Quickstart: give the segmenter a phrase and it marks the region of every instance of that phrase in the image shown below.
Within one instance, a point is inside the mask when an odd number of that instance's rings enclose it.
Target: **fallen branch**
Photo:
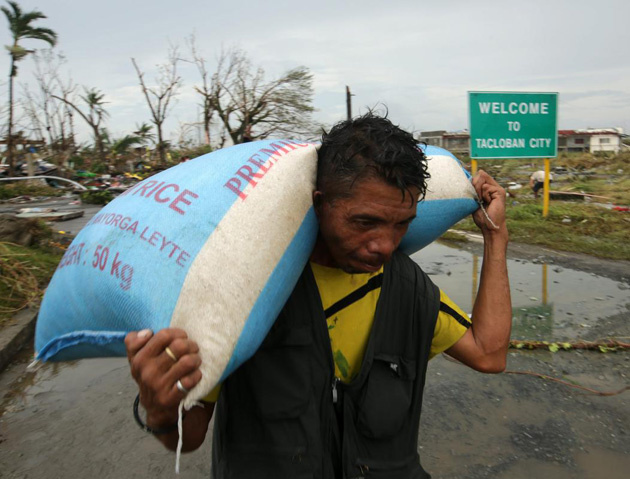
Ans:
[[[612,396],[620,394],[627,390],[630,390],[630,385],[623,388],[617,391],[600,391],[566,381],[550,376],[543,374],[530,371],[520,371],[506,370],[502,373],[506,374],[527,375],[537,377],[559,383],[569,387],[580,389],[599,396]]]
[[[545,349],[555,353],[560,350],[596,350],[604,353],[609,352],[630,350],[630,343],[626,343],[615,339],[602,339],[604,340],[589,341],[557,342],[526,340],[510,340],[510,348],[517,349],[526,349],[530,350],[539,349]]]

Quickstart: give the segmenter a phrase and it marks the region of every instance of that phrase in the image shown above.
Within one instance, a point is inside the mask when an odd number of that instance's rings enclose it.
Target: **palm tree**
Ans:
[[[127,135],[123,137],[112,142],[110,147],[112,154],[116,157],[119,155],[125,155],[131,147],[142,144],[143,140],[139,136]]]
[[[104,137],[100,131],[100,126],[102,121],[109,116],[104,106],[106,102],[104,100],[105,95],[96,88],[88,89],[85,90],[85,95],[80,97],[86,104],[88,108],[87,116],[83,115],[86,120],[89,118],[88,124],[93,127],[95,140],[99,157],[101,161],[105,161]],[[75,110],[81,114],[80,110]]]
[[[155,136],[151,131],[153,127],[147,123],[145,122],[140,124],[136,124],[136,130],[132,133],[141,139],[141,143],[144,145],[154,141]]]
[[[89,125],[93,132],[95,145],[99,160],[104,163],[106,162],[105,145],[107,135],[103,131],[102,124],[109,115],[105,108],[105,94],[96,88],[88,88],[84,87],[84,95],[80,95],[80,99],[87,105],[87,111],[81,110],[78,105],[65,98],[53,94],[52,97],[63,102],[77,112],[85,122]]]
[[[17,74],[17,68],[16,63],[34,51],[26,49],[20,45],[20,41],[24,39],[32,39],[45,41],[52,46],[55,46],[57,39],[57,33],[50,29],[39,27],[35,27],[31,25],[34,21],[47,18],[42,12],[35,10],[28,12],[23,12],[20,6],[14,1],[7,0],[10,9],[5,6],[0,7],[0,8],[7,18],[12,36],[13,44],[6,46],[11,58],[9,81],[9,113],[7,143],[7,154],[9,166],[9,174],[12,175],[14,170],[12,133],[13,127],[13,81]]]
[[[153,127],[149,124],[144,122],[140,124],[136,124],[136,128],[133,134],[140,139],[139,146],[143,147],[145,148],[144,152],[138,154],[138,158],[141,159],[141,157],[146,156],[151,157],[151,151],[149,147],[151,143],[155,144],[155,135],[152,131]]]

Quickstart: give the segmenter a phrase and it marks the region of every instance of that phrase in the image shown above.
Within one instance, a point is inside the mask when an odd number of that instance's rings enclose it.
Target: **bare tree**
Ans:
[[[201,86],[194,86],[194,90],[200,95],[202,99],[201,103],[202,113],[201,123],[203,128],[205,144],[210,145],[211,137],[210,129],[215,110],[213,100],[217,95],[217,84],[213,82],[214,77],[210,75],[206,66],[206,60],[200,54],[197,49],[195,36],[191,35],[187,40],[187,44],[191,54],[192,58],[191,62],[195,64],[201,78]]]
[[[209,92],[204,93],[209,103],[217,114],[230,137],[235,144],[258,139],[263,139],[275,135],[311,137],[315,126],[312,120],[313,77],[308,68],[302,66],[290,70],[277,79],[266,81],[264,71],[261,67],[255,68],[245,53],[237,48],[221,52],[216,73],[212,76]]]
[[[85,94],[79,97],[86,105],[88,111],[83,111],[76,103],[66,98],[55,95],[51,95],[70,107],[79,114],[84,121],[89,125],[92,130],[99,161],[106,163],[105,140],[106,133],[103,128],[104,121],[109,115],[105,108],[104,94],[95,88],[84,88]]]
[[[69,104],[76,101],[75,89],[76,91],[76,86],[70,77],[63,79],[60,73],[56,70],[54,77],[60,97],[63,98],[63,109],[57,109],[56,113],[60,127],[61,148],[65,154],[72,153],[77,149],[74,127],[74,117],[73,112],[75,111]]]
[[[144,76],[144,72],[141,71],[135,59],[131,59],[137,74],[141,88],[152,116],[152,123],[156,126],[157,142],[157,146],[160,162],[163,166],[166,162],[166,150],[168,143],[164,140],[163,125],[169,112],[173,99],[177,95],[182,83],[182,79],[177,72],[177,67],[180,60],[178,56],[178,48],[174,46],[169,49],[168,59],[166,63],[158,66],[158,75],[156,79],[156,85],[152,87],[147,86]]]
[[[176,134],[177,138],[176,144],[178,148],[190,148],[194,145],[199,143],[199,141],[195,139],[199,132],[198,128],[199,124],[198,123],[182,122],[180,120],[178,129]]]
[[[34,74],[36,89],[33,93],[27,85],[23,85],[23,95],[25,99],[24,107],[31,122],[32,128],[40,139],[47,137],[50,153],[58,153],[67,154],[75,147],[74,140],[74,128],[72,118],[72,110],[67,104],[57,101],[53,95],[57,95],[65,99],[73,101],[75,86],[71,79],[64,80],[59,70],[65,62],[65,57],[61,54],[54,54],[53,50],[48,49],[40,52],[36,52],[33,56],[36,68]]]

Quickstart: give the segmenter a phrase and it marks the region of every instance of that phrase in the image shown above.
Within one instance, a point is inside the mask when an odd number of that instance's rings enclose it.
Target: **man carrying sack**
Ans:
[[[431,477],[422,468],[418,454],[418,434],[427,362],[442,351],[476,370],[493,374],[505,370],[512,314],[506,259],[508,236],[505,218],[505,191],[483,170],[471,180],[488,214],[479,209],[472,215],[484,238],[484,256],[480,285],[470,320],[410,258],[396,250],[426,192],[427,161],[412,135],[392,124],[388,119],[370,114],[338,124],[322,137],[313,205],[321,228],[310,261],[260,349],[207,397],[204,404],[185,413],[182,424],[183,450],[197,449],[205,439],[211,417],[216,413],[213,443],[213,476],[217,478],[336,478],[367,477],[395,479]],[[146,425],[167,448],[174,450],[178,442],[178,403],[201,379],[199,349],[183,330],[168,328],[155,334],[147,330],[131,333],[125,338],[132,374],[140,389],[140,402],[147,412]]]

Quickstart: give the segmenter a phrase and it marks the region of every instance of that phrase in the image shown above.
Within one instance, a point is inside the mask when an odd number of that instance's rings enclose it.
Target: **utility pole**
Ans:
[[[347,119],[349,122],[352,118],[352,103],[351,98],[353,95],[351,94],[349,86],[346,86],[346,94],[347,114]]]

